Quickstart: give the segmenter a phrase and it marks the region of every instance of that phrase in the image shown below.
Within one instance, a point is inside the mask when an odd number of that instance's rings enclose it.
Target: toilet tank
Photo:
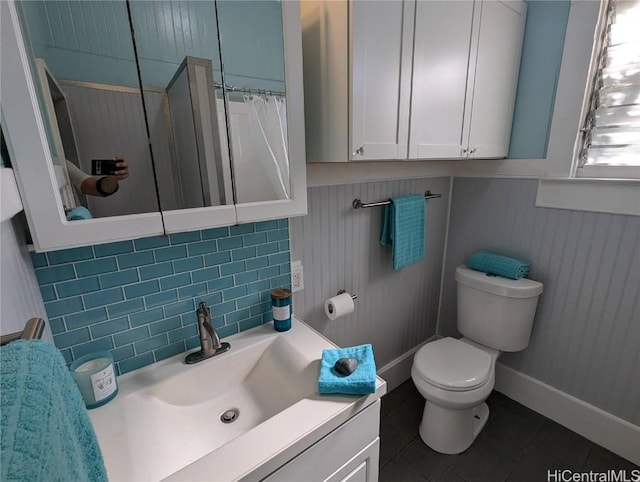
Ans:
[[[539,297],[543,290],[542,283],[528,279],[513,280],[473,270],[460,265],[456,268],[457,296],[457,325],[459,332],[473,341],[497,350],[511,352],[523,350],[528,346],[534,317]]]

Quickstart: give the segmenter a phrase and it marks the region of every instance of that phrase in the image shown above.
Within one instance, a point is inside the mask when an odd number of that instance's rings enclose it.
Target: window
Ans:
[[[610,0],[603,4],[598,33],[593,52],[589,92],[585,99],[584,114],[585,120],[578,140],[576,177],[618,178],[640,178],[640,27],[640,0]]]

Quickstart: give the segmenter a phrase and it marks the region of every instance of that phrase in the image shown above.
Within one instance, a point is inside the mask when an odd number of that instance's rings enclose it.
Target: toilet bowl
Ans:
[[[484,426],[488,418],[489,412],[488,406],[484,402],[493,389],[495,380],[495,364],[500,352],[486,347],[481,347],[467,339],[444,338],[424,345],[416,354],[411,372],[412,379],[418,391],[425,399],[425,405],[419,431],[422,440],[431,448],[441,453],[450,454],[457,454],[467,449]]]
[[[542,283],[528,279],[513,280],[489,275],[460,266],[456,268],[458,329],[465,337],[460,339],[444,338],[426,344],[415,353],[411,373],[412,379],[419,392],[426,400],[419,431],[422,440],[431,448],[444,454],[456,454],[465,450],[471,445],[486,423],[489,415],[488,405],[484,402],[493,389],[495,381],[495,364],[502,351],[521,351],[528,345],[538,299],[542,291]]]

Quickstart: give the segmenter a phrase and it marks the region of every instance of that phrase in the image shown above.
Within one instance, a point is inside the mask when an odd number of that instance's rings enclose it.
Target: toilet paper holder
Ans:
[[[347,292],[343,289],[339,289],[337,296],[327,299],[324,304],[324,310],[326,315],[329,320],[333,320],[353,313],[355,309],[355,305],[354,301],[357,297],[357,295],[353,295]]]
[[[337,295],[339,295],[343,294],[347,292],[345,289],[340,289],[337,293]],[[351,298],[354,300],[358,298],[359,297],[355,294],[351,294]]]

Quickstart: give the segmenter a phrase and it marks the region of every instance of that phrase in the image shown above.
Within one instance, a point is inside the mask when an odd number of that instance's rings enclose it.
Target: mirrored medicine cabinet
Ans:
[[[306,204],[301,44],[298,3],[273,0],[241,1],[223,0],[119,1],[48,1],[2,2],[2,57],[8,68],[2,71],[2,121],[35,247],[40,251],[305,214]],[[123,158],[128,164],[128,178],[119,181],[117,193],[107,197],[85,195],[76,180],[78,171],[101,178],[91,170],[96,160]]]

